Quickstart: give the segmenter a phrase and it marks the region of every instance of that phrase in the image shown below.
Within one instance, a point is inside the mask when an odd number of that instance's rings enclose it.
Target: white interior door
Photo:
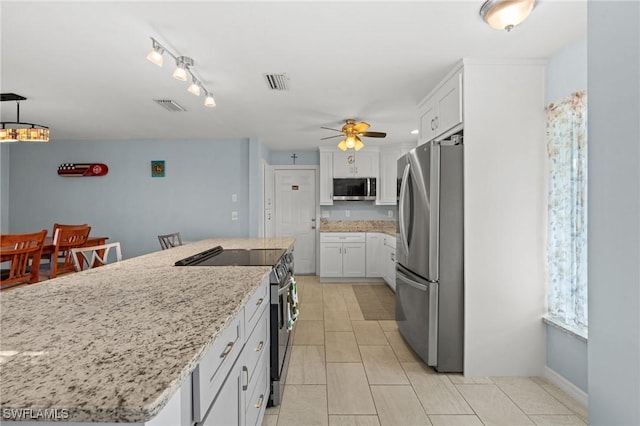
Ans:
[[[301,274],[315,274],[316,244],[316,180],[316,171],[312,169],[287,170],[275,170],[275,237],[294,237],[296,241],[294,247],[295,272]]]

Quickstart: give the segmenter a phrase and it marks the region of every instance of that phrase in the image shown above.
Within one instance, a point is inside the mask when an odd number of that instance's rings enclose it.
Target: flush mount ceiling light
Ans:
[[[199,79],[193,73],[192,68],[195,64],[193,59],[189,57],[174,54],[152,37],[152,49],[148,54],[146,58],[155,65],[162,67],[163,63],[163,54],[165,53],[172,57],[176,63],[176,67],[172,75],[177,80],[186,82],[190,76],[192,82],[189,86],[187,90],[196,96],[200,96],[203,90],[206,95],[204,103],[205,107],[215,107],[216,104],[212,94],[204,87]]]
[[[522,23],[529,15],[535,4],[535,0],[487,0],[482,6],[479,12],[480,15],[487,24],[494,29],[510,31],[516,26]]]
[[[17,117],[15,122],[1,122],[0,135],[0,143],[9,142],[49,142],[50,132],[48,127],[32,123],[20,122],[20,111],[19,102],[27,98],[13,93],[0,94],[0,101],[16,101],[17,109]]]

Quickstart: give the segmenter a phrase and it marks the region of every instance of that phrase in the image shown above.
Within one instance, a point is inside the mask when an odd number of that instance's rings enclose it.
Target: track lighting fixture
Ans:
[[[173,78],[180,81],[187,81],[190,76],[192,82],[188,87],[188,91],[196,96],[200,96],[203,90],[206,95],[204,103],[205,107],[215,107],[216,103],[211,93],[203,86],[201,82],[193,73],[192,68],[195,64],[192,58],[185,56],[175,55],[167,49],[151,36],[152,44],[152,49],[147,56],[147,60],[158,66],[162,67],[163,63],[163,54],[166,53],[174,59],[176,63],[176,67],[173,73]]]

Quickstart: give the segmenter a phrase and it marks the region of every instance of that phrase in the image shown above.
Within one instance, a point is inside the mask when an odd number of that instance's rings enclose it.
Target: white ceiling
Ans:
[[[586,33],[586,1],[540,0],[529,19],[509,33],[492,30],[477,15],[483,0],[474,1],[350,2],[309,1],[293,2],[188,1],[101,2],[95,1],[35,2],[1,1],[1,91],[21,94],[29,99],[21,104],[21,120],[51,126],[52,140],[174,139],[258,137],[272,150],[309,150],[338,143],[339,139],[319,140],[334,133],[319,126],[339,128],[347,117],[370,122],[372,131],[388,132],[386,140],[365,139],[365,143],[409,142],[417,138],[409,132],[417,127],[416,103],[463,57],[515,58],[522,57],[547,58]],[[215,95],[217,108],[202,107],[203,97],[197,98],[186,91],[187,84],[172,79],[173,63],[167,55],[162,69],[144,59],[151,47],[151,36],[175,53],[195,59],[194,72]],[[290,91],[269,91],[263,73],[283,73],[289,76]],[[151,101],[158,98],[174,100],[186,108],[188,112],[170,113]],[[15,102],[2,102],[2,122],[15,120]]]

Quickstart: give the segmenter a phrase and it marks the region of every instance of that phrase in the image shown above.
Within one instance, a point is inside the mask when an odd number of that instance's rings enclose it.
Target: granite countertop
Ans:
[[[320,232],[378,232],[396,236],[396,221],[390,220],[352,220],[354,221],[340,220],[330,221],[324,218],[320,220]]]
[[[68,409],[69,421],[118,422],[144,422],[154,417],[179,388],[231,318],[235,315],[269,272],[271,267],[174,267],[175,261],[217,245],[227,248],[289,248],[295,241],[291,238],[270,239],[210,239],[142,256],[18,289],[2,292],[0,299],[1,338],[0,343],[0,409]]]

